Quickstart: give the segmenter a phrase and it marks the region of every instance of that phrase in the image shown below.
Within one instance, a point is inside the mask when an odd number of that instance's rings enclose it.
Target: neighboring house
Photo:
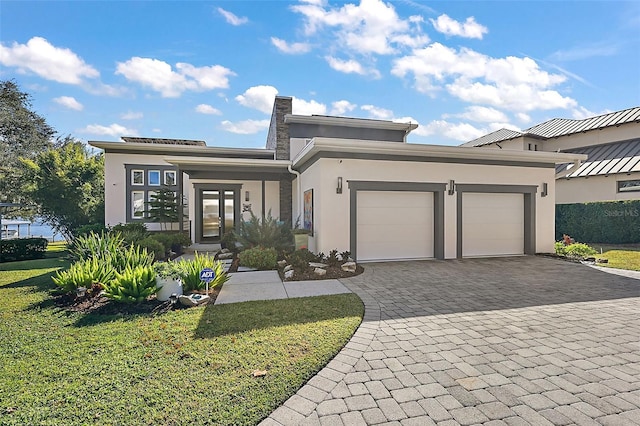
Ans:
[[[146,220],[143,206],[162,182],[172,185],[185,204],[184,220],[174,226],[189,231],[195,243],[218,242],[224,233],[239,226],[239,220],[248,218],[251,212],[259,216],[269,213],[289,223],[299,223],[311,231],[308,248],[315,252],[350,250],[355,259],[360,261],[530,254],[554,251],[555,165],[587,159],[584,155],[410,144],[406,142],[406,135],[416,128],[417,124],[341,117],[292,115],[292,98],[276,97],[265,150],[210,147],[198,141],[134,138],[124,137],[124,142],[89,142],[105,151],[106,225]]]
[[[461,146],[517,150],[544,151],[583,154],[588,156],[587,160],[578,164],[566,164],[557,166],[556,203],[561,204],[640,199],[640,107],[637,107],[580,120],[556,118],[534,126],[521,132],[506,129],[502,129],[466,143]]]

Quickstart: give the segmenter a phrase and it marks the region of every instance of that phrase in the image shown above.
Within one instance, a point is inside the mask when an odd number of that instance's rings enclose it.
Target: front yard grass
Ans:
[[[628,270],[640,271],[640,244],[626,244],[618,245],[602,243],[589,243],[589,245],[597,250],[599,254],[595,256],[601,259],[607,259],[609,263],[603,264],[599,264],[599,266],[609,267]]]
[[[256,424],[282,403],[329,361],[349,339],[361,321],[363,310],[362,302],[353,294],[211,306],[174,311],[158,316],[112,316],[72,313],[56,308],[48,292],[54,287],[50,277],[54,271],[69,265],[61,257],[0,264],[0,425],[40,424],[45,425],[117,424],[138,425],[228,424],[245,425]],[[256,370],[267,371],[263,377],[253,377]]]

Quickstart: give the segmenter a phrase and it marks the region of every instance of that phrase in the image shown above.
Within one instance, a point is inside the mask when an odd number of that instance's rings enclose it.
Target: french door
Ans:
[[[219,242],[221,237],[228,231],[235,229],[239,214],[238,197],[239,191],[234,189],[200,189],[198,192],[199,205],[196,231],[199,242],[208,243],[206,242],[215,243]]]

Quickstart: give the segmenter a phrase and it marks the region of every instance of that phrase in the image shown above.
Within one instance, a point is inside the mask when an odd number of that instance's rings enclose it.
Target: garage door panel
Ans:
[[[433,193],[417,192],[365,191],[358,191],[357,212],[357,254],[358,260],[378,260],[424,258],[433,257]]]
[[[524,198],[522,194],[487,193],[464,193],[463,197],[462,249],[463,256],[515,255],[524,253]]]

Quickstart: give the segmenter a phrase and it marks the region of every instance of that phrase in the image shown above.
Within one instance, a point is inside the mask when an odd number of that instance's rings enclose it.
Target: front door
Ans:
[[[199,242],[206,242],[217,243],[226,231],[234,230],[236,223],[236,190],[200,190],[199,198],[200,202],[199,211],[200,215],[199,219],[200,225],[197,230]]]

